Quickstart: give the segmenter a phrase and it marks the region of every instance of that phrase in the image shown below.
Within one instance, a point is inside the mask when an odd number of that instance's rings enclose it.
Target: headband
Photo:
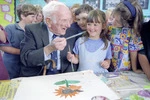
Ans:
[[[130,11],[133,18],[137,17],[136,16],[136,9],[135,8],[129,1],[125,0],[123,2],[123,3],[129,10]]]

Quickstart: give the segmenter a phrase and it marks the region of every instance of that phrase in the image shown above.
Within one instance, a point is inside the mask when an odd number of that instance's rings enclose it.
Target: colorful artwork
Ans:
[[[111,88],[119,94],[123,99],[124,100],[150,100],[150,86],[149,81],[146,76],[145,74],[138,74],[131,71],[125,71],[123,72],[111,72],[106,74],[102,76],[100,76],[101,80],[105,80],[103,81]],[[107,79],[104,79],[105,78]]]
[[[102,96],[94,96],[94,98],[93,96],[91,100],[110,100],[106,97]]]
[[[1,7],[0,12],[0,19],[1,23],[0,24],[5,27],[6,26],[9,24],[11,24],[15,22],[15,11],[14,0],[0,0],[0,9]]]
[[[11,4],[13,0],[4,0],[7,2]]]
[[[19,85],[20,81],[16,80],[13,80],[9,81],[11,80],[7,80],[5,81],[0,81],[0,100],[13,100],[15,94]]]
[[[55,89],[56,96],[64,97],[63,96],[66,98],[69,96],[71,97],[76,96],[76,94],[80,93],[78,92],[83,92],[81,89],[80,91],[81,87],[82,86],[72,85],[68,85],[71,84],[75,84],[81,82],[79,81],[72,80],[68,80],[64,79],[66,80],[60,81],[55,83],[55,85],[64,85],[64,84],[67,86],[59,86],[59,88],[57,89]]]
[[[9,12],[10,10],[10,9],[9,5],[1,5],[1,8],[2,12]]]
[[[9,15],[10,14],[5,14],[4,17],[4,19],[11,23],[12,23],[13,19],[13,16]]]

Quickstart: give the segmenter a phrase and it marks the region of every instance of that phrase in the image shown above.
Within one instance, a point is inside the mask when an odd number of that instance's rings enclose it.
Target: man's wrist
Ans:
[[[54,49],[52,45],[48,45],[44,47],[44,52],[45,52],[47,56],[54,51]]]

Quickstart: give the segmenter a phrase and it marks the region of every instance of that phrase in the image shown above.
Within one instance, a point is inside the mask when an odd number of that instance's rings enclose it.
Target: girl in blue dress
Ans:
[[[75,54],[70,54],[72,53],[68,52],[67,59],[71,62],[75,64],[78,64],[79,62],[79,66],[78,71],[89,70],[94,70],[92,71],[96,74],[108,72],[107,68],[108,69],[110,65],[110,60],[112,57],[110,43],[107,39],[105,33],[106,35],[106,18],[105,13],[99,10],[94,10],[90,11],[87,17],[87,32],[81,37],[76,41],[75,45],[73,50]]]

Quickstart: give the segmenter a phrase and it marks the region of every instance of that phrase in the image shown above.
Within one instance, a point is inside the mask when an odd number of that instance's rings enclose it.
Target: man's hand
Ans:
[[[56,50],[60,50],[60,51],[64,49],[67,43],[65,38],[56,37],[51,43],[51,44],[48,45],[44,47],[44,52],[45,52],[47,56],[51,53]]]
[[[55,49],[53,50],[63,50],[65,47],[67,43],[65,38],[56,37],[52,42],[50,45]]]

